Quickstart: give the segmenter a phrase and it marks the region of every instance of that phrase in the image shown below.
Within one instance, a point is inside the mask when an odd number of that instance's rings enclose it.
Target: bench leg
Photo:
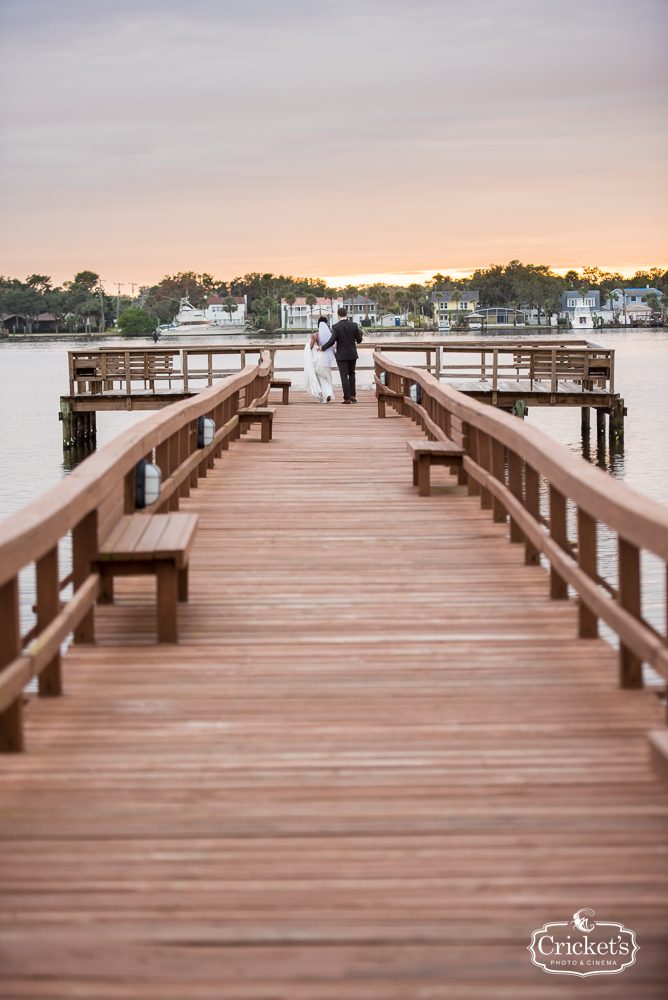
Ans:
[[[413,486],[418,486],[419,480],[418,468],[419,468],[418,460],[414,459],[412,465],[413,463]]]
[[[425,497],[430,495],[430,470],[431,464],[429,455],[421,455],[419,459],[418,478],[418,490],[419,496]]]
[[[188,601],[188,568],[187,566],[183,569],[178,570],[178,601],[184,603]]]
[[[383,419],[386,415],[385,399],[381,397],[377,397],[378,409],[378,417]]]
[[[158,641],[162,643],[174,643],[178,642],[177,607],[178,585],[176,564],[170,560],[157,560],[156,565],[157,587],[157,627]]]
[[[289,405],[289,386],[283,386],[282,389],[282,405]]]
[[[270,441],[272,437],[272,419],[270,418],[263,417],[261,421],[261,442],[266,443]]]
[[[114,602],[114,584],[112,575],[103,575],[100,581],[99,590],[97,600],[98,605],[113,604]]]

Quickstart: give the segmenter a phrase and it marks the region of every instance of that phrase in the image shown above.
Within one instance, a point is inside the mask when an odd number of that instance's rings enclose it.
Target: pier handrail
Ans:
[[[541,552],[550,563],[550,590],[552,599],[567,599],[569,584],[579,595],[579,633],[582,638],[597,637],[599,617],[618,635],[620,642],[620,682],[623,687],[642,687],[642,662],[646,662],[668,680],[668,640],[641,616],[641,549],[652,553],[668,564],[668,508],[638,493],[577,456],[543,432],[506,413],[476,401],[437,380],[427,372],[397,364],[378,351],[374,355],[376,388],[398,411],[418,421],[431,439],[449,438],[466,448],[461,482],[468,485],[470,495],[481,495],[481,507],[492,510],[495,522],[510,520],[510,542],[524,543],[526,565],[537,565]],[[604,524],[618,536],[618,588],[613,587],[598,573],[597,558],[597,523]],[[569,541],[567,526],[567,501],[576,507],[578,544]],[[540,480],[542,476],[549,489],[549,517],[540,516]],[[410,386],[419,384],[422,396],[419,403],[410,398]],[[380,382],[380,372],[387,372],[387,385]]]
[[[590,340],[564,337],[537,337],[478,339],[449,337],[430,340],[382,340],[367,334],[362,345],[363,350],[426,354],[426,369],[438,376],[459,379],[484,379],[496,390],[500,378],[550,382],[552,392],[557,391],[559,381],[569,380],[614,391],[614,350]],[[75,386],[89,386],[92,394],[101,394],[104,387],[119,383],[130,396],[133,383],[156,384],[183,382],[183,392],[192,391],[192,383],[206,379],[209,383],[230,373],[214,367],[213,359],[240,355],[242,369],[248,355],[269,351],[273,361],[277,352],[303,352],[303,343],[285,343],[269,341],[263,344],[148,346],[129,348],[125,345],[68,351],[70,395],[75,395]],[[449,364],[444,360],[451,354],[479,356],[475,364]],[[275,368],[276,373],[301,370],[301,363]],[[206,358],[206,367],[192,368],[191,359]],[[358,371],[372,370],[365,365],[358,365]],[[180,356],[181,370],[174,367]]]
[[[21,711],[23,687],[35,676],[40,677],[40,694],[59,694],[61,689],[59,652],[61,642],[74,631],[74,642],[93,642],[92,606],[105,586],[90,566],[93,556],[123,514],[135,512],[134,467],[143,457],[158,462],[163,479],[159,501],[143,510],[147,514],[178,510],[179,496],[187,496],[229,441],[240,435],[238,411],[243,406],[265,403],[271,377],[271,359],[264,352],[259,364],[249,366],[191,398],[172,404],[132,427],[90,457],[49,491],[0,523],[0,750],[21,750],[23,745]],[[19,572],[32,563],[36,564],[37,624],[26,635],[19,634]],[[62,580],[59,576],[58,542],[72,531],[72,572]],[[204,415],[214,420],[215,428],[213,443],[200,449],[197,440],[197,420]],[[73,597],[63,605],[59,594],[72,583]]]

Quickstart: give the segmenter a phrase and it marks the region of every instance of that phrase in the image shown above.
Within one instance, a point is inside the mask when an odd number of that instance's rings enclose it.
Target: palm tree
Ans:
[[[668,293],[664,293],[661,297],[660,303],[662,307],[662,319],[664,328],[666,324],[666,314],[668,310]]]
[[[290,307],[294,306],[296,299],[296,295],[292,292],[286,293],[285,300],[286,304],[290,306]],[[288,313],[286,309],[286,330],[289,325]],[[292,319],[294,327],[294,315]]]
[[[358,296],[359,290],[357,286],[347,285],[343,290],[344,301],[349,299],[351,304],[350,313],[350,319],[353,319],[354,307],[354,299]]]
[[[413,305],[416,322],[418,321],[418,304],[422,298],[424,293],[424,287],[417,283],[413,283],[408,286],[407,291]]]
[[[519,300],[516,299],[509,302],[509,306],[513,309],[513,327],[516,328],[517,324],[517,312],[519,305]]]
[[[235,297],[228,295],[223,301],[223,305],[225,306],[225,310],[228,312],[230,320],[230,324],[232,324],[232,314],[238,310],[238,306]]]
[[[305,298],[306,305],[309,306],[310,320],[310,327],[312,330],[313,324],[312,325],[313,310],[313,306],[317,304],[317,297],[312,293],[308,293]]]
[[[399,306],[400,312],[406,309],[409,303],[409,295],[407,289],[401,288],[396,291],[395,296],[395,301]]]
[[[328,298],[330,302],[331,319],[332,323],[334,322],[333,303],[334,298],[336,297],[337,291],[335,288],[329,287],[325,287],[323,293],[324,297]]]
[[[660,303],[660,299],[658,294],[654,292],[649,292],[644,298],[645,303],[651,308],[653,313],[659,311]]]

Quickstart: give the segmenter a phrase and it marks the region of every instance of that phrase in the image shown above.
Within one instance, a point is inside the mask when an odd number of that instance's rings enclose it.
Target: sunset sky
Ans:
[[[107,282],[152,283],[166,273],[192,269],[228,278],[253,270],[335,279],[402,275],[401,282],[516,259],[563,268],[593,264],[631,274],[637,267],[668,266],[666,55],[668,4],[659,0],[303,0],[0,0],[0,84],[3,135],[0,159],[0,274],[48,273],[59,283],[85,267],[98,271]]]

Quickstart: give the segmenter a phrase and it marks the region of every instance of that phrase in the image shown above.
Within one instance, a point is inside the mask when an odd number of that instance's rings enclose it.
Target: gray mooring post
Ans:
[[[581,407],[581,429],[582,435],[589,435],[590,433],[591,420],[590,415],[590,407]]]

